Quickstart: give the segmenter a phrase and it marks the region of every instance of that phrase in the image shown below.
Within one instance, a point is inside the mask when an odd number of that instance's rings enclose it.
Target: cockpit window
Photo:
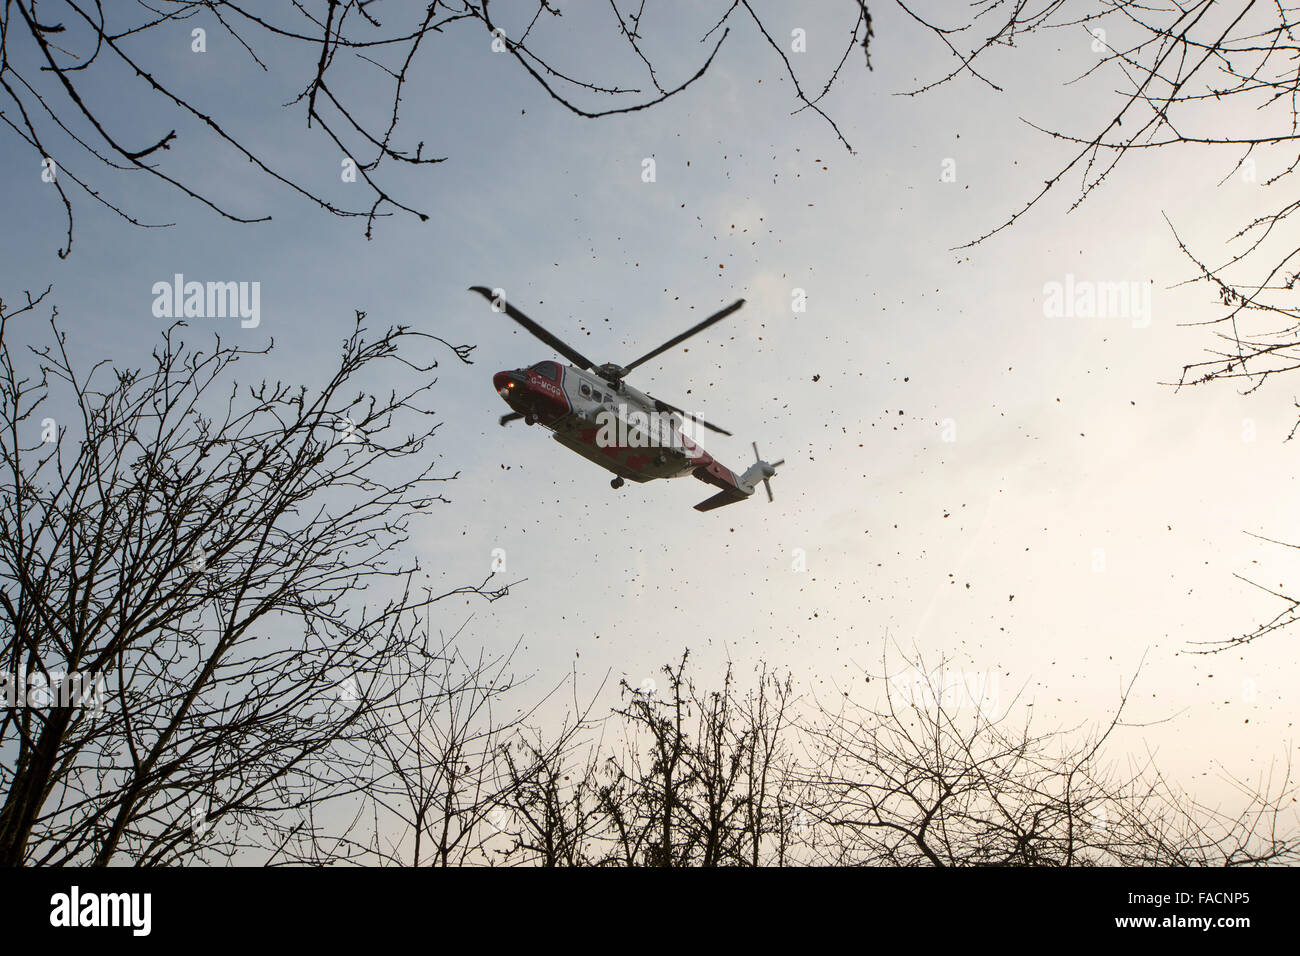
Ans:
[[[556,363],[547,361],[539,363],[531,367],[533,371],[535,371],[543,377],[553,382],[558,382],[559,378],[559,370]]]

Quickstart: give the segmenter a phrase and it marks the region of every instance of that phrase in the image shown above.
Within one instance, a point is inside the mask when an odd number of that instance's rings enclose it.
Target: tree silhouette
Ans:
[[[146,222],[124,204],[108,199],[100,178],[107,172],[140,174],[158,181],[226,219],[247,224],[269,220],[267,211],[241,211],[237,200],[215,194],[181,160],[169,161],[166,154],[181,141],[207,142],[254,167],[259,174],[335,216],[363,218],[370,238],[376,217],[402,212],[427,220],[427,215],[397,196],[387,179],[388,167],[436,165],[447,157],[432,154],[421,134],[400,132],[402,103],[415,95],[407,77],[419,59],[437,57],[435,46],[475,41],[510,58],[564,110],[593,119],[650,108],[686,90],[705,75],[735,24],[759,30],[792,79],[799,108],[816,112],[848,146],[821,103],[856,45],[868,50],[872,26],[864,2],[846,6],[843,55],[834,63],[820,93],[809,95],[785,52],[748,0],[716,4],[720,16],[703,37],[687,37],[674,17],[655,18],[643,3],[609,1],[606,46],[626,53],[621,70],[630,80],[580,77],[590,36],[579,39],[567,24],[583,15],[540,0],[528,10],[479,0],[442,0],[404,5],[366,0],[314,0],[266,6],[223,0],[130,0],[109,4],[68,1],[11,0],[0,8],[0,88],[14,108],[0,117],[30,148],[65,209],[66,237],[60,257],[71,252],[74,208],[65,181],[136,226],[163,227],[169,223]],[[285,107],[347,159],[367,192],[369,205],[346,205],[330,197],[323,185],[287,171],[283,156],[271,155],[238,130],[238,118],[230,104],[195,93],[170,53],[179,49],[206,50],[209,32],[231,39],[248,58],[243,77],[268,104],[281,102],[280,88],[271,82],[271,66],[302,70],[300,92]],[[114,82],[116,100],[155,122],[156,131],[141,141],[90,94],[102,82]],[[650,49],[686,50],[691,43],[704,44],[693,73],[672,82]],[[363,86],[376,76],[387,84],[388,94],[379,98]]]
[[[201,849],[228,856],[251,850],[333,856],[342,850],[312,842],[323,830],[315,808],[365,781],[376,726],[391,720],[391,704],[457,693],[419,680],[431,670],[445,672],[451,650],[431,641],[420,615],[430,604],[457,594],[495,600],[506,587],[466,586],[441,594],[421,593],[417,569],[401,551],[413,517],[447,500],[440,490],[455,474],[438,474],[428,454],[438,423],[425,404],[436,360],[414,363],[399,352],[425,335],[397,326],[370,337],[362,313],[341,345],[336,369],[318,389],[264,381],[240,388],[232,379],[236,365],[266,353],[222,344],[203,352],[184,343],[182,322],[168,329],[145,369],[78,368],[52,316],[52,343],[23,356],[15,343],[14,322],[43,306],[42,295],[0,315],[0,650],[5,675],[21,675],[47,689],[45,699],[26,698],[0,715],[0,864],[169,864]],[[98,691],[85,699],[57,693],[81,679]],[[386,378],[388,394],[352,388]]]

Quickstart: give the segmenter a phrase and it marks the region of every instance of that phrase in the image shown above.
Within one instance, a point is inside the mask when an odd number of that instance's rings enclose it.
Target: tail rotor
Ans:
[[[762,460],[755,441],[752,445],[756,461],[756,465],[759,471],[769,502],[775,501],[773,495],[769,481],[770,477],[774,476],[778,466],[784,464],[784,459],[779,460],[770,464]]]

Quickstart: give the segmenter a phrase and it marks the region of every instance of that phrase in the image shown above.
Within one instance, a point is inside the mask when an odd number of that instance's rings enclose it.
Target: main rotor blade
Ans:
[[[745,299],[740,299],[730,305],[720,310],[686,331],[669,340],[657,348],[635,360],[623,368],[624,375],[641,364],[673,347],[731,314],[740,308],[744,303]]]
[[[587,369],[594,369],[594,363],[506,301],[503,304],[505,313],[537,338],[580,368]],[[469,289],[480,294],[494,305],[497,299],[487,287],[476,286]]]
[[[657,411],[671,411],[700,423],[705,427],[713,431],[730,437],[732,433],[697,416],[662,400],[655,398]]]

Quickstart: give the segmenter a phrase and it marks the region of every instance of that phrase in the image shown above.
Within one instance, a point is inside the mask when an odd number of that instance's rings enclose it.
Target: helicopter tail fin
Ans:
[[[703,512],[712,510],[733,503],[744,500],[750,495],[735,488],[731,488],[722,491],[699,503],[694,506],[695,510]]]
[[[721,487],[722,491],[694,506],[697,511],[707,511],[746,499],[753,494],[760,482],[764,487],[769,501],[773,500],[769,479],[775,475],[777,467],[784,463],[783,459],[773,463],[764,462],[759,456],[756,444],[754,442],[755,462],[739,477],[713,462],[713,468],[696,468],[696,477]]]

